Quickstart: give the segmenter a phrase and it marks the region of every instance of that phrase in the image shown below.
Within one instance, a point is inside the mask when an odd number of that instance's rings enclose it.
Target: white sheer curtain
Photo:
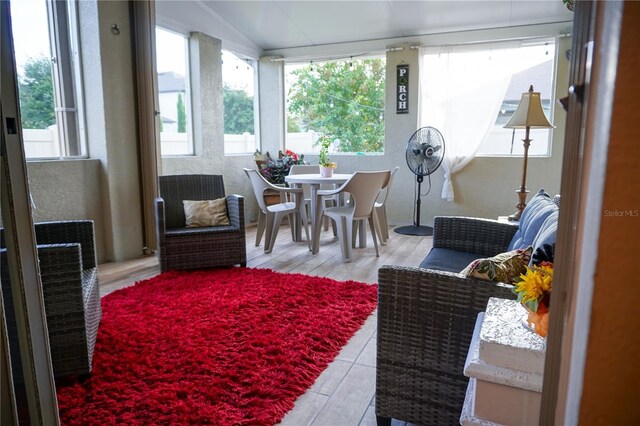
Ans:
[[[520,52],[519,43],[503,43],[478,47],[462,46],[450,46],[421,49],[419,118],[421,127],[430,126],[437,128],[443,135],[446,148],[445,157],[442,163],[445,173],[445,179],[442,191],[442,198],[452,202],[454,199],[452,175],[464,168],[474,157],[479,147],[494,125],[512,76],[516,72],[530,67],[540,62],[539,58],[526,58],[526,52]],[[523,88],[523,92],[529,88]]]

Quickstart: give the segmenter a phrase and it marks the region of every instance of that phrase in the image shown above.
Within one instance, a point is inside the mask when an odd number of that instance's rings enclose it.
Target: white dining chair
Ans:
[[[374,205],[374,214],[378,225],[375,230],[379,231],[378,238],[383,245],[385,245],[389,238],[389,228],[386,211],[386,202],[390,192],[394,177],[394,176],[400,168],[396,166],[391,172],[388,181],[380,193]]]
[[[334,190],[318,190],[318,203],[324,197],[349,194],[350,202],[345,205],[334,207],[323,207],[322,214],[328,216],[334,220],[337,225],[338,234],[343,260],[350,263],[352,259],[352,239],[354,222],[367,219],[369,223],[377,258],[379,254],[373,214],[374,204],[382,188],[389,179],[390,171],[357,172],[346,182],[340,187]]]
[[[244,170],[251,181],[255,196],[261,211],[258,216],[258,232],[257,242],[265,232],[265,253],[271,253],[282,221],[285,216],[289,216],[289,222],[292,223],[293,215],[298,215],[299,221],[303,226],[309,247],[311,242],[310,240],[306,212],[303,207],[303,190],[300,188],[291,188],[276,186],[267,181],[257,170],[244,168]],[[264,198],[264,191],[270,189],[277,191],[281,194],[294,194],[293,201],[288,201],[283,197],[283,202],[271,205],[266,204]]]

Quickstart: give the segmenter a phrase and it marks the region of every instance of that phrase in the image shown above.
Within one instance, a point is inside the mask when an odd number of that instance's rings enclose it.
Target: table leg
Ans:
[[[294,241],[298,242],[302,241],[302,225],[298,216],[293,214],[294,219],[291,225],[293,230]],[[294,194],[294,197],[299,197],[299,196],[303,198],[303,200],[301,204],[301,208],[304,208],[304,199],[304,195]],[[289,184],[294,188],[301,188],[301,184]]]
[[[312,243],[312,253],[317,254],[319,250],[319,242],[321,231],[321,226],[322,200],[318,200],[317,193],[321,185],[318,184],[310,184],[311,194],[311,213]]]

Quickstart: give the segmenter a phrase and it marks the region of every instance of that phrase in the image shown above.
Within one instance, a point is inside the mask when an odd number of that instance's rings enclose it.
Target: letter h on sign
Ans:
[[[409,112],[408,101],[409,64],[397,65],[397,103],[396,114],[406,114]]]

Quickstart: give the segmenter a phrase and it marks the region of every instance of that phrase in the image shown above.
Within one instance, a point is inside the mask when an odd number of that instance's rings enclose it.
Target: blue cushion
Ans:
[[[485,257],[481,255],[457,251],[448,249],[438,248],[433,248],[422,262],[419,267],[425,269],[431,269],[450,272],[459,273],[469,265],[472,261]]]
[[[542,188],[532,199],[527,205],[523,211],[519,224],[519,228],[513,237],[509,245],[508,250],[523,249],[531,245],[535,247],[533,242],[545,221],[553,212],[557,212],[558,208],[549,195]]]
[[[537,249],[542,247],[545,245],[553,245],[556,241],[558,221],[559,211],[557,210],[550,214],[544,222],[541,227],[538,233],[534,239],[532,244],[534,248],[534,254]],[[533,263],[533,257],[532,260]]]

